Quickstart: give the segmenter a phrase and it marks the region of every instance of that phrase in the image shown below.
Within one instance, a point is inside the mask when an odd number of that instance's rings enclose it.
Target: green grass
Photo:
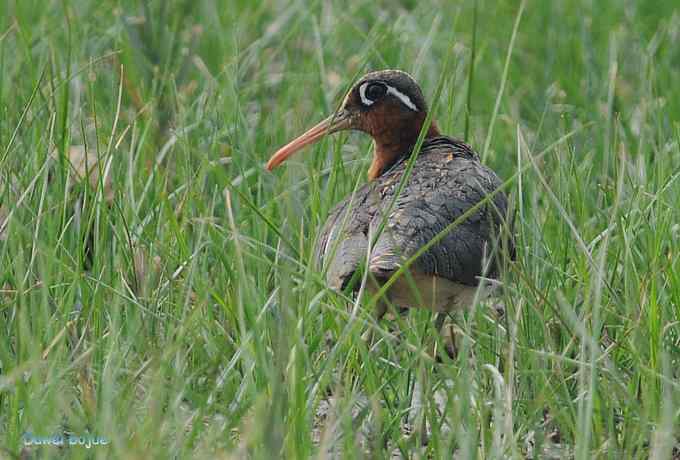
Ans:
[[[352,458],[387,458],[394,452],[407,457],[462,458],[678,458],[680,449],[680,10],[675,1],[527,1],[519,18],[520,2],[483,0],[476,2],[394,2],[180,1],[176,2],[8,0],[0,8],[0,446],[0,459],[33,453],[36,458],[306,458],[331,454]],[[436,364],[423,351],[434,334],[431,314],[417,311],[398,321],[373,323],[368,309],[328,291],[311,263],[315,238],[331,207],[365,181],[371,142],[364,136],[337,135],[295,157],[271,175],[262,164],[280,145],[332,111],[354,79],[366,71],[388,67],[410,71],[419,80],[443,132],[466,139],[508,183],[517,214],[518,256],[506,273],[504,298],[482,304],[456,319],[462,336],[457,360]],[[23,447],[25,432],[41,435],[65,433],[104,435],[111,443],[97,448]],[[431,434],[422,448],[419,417],[405,434],[413,394],[421,395]],[[78,149],[87,151],[92,180],[84,181],[67,159]],[[360,337],[371,326],[383,339],[370,351]],[[440,79],[444,86],[438,101],[432,99]],[[506,310],[500,318],[492,307],[500,301]]]

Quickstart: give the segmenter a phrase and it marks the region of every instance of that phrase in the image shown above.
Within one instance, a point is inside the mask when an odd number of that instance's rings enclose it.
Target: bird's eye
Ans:
[[[386,94],[387,90],[386,86],[380,83],[370,83],[366,89],[366,98],[372,101],[376,101],[381,98]]]
[[[387,88],[385,84],[376,82],[371,83],[363,83],[359,88],[359,92],[361,103],[365,106],[371,106],[375,102],[383,97],[387,92]]]

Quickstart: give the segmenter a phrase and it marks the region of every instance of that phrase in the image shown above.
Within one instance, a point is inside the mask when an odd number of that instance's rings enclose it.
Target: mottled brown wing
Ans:
[[[374,237],[397,192],[399,182],[406,168],[406,162],[402,162],[343,201],[332,211],[319,236],[317,247],[317,259],[326,272],[327,283],[331,289],[342,289],[360,266],[368,260],[370,270],[377,277],[387,277],[427,242],[500,185],[500,181],[491,170],[481,165],[469,147],[462,143],[442,136],[424,144],[408,183],[400,195],[385,222],[385,227],[368,257],[369,236]],[[503,193],[498,193],[492,201],[453,229],[437,244],[424,253],[411,267],[420,273],[436,275],[462,284],[476,285],[478,276],[483,274],[483,261],[495,245],[494,237],[500,235],[500,226],[507,211],[507,199]],[[497,277],[497,266],[493,262],[485,276]]]
[[[474,158],[448,157],[431,151],[428,156],[437,156],[436,160],[424,161],[419,169],[414,168],[410,181],[396,202],[390,213],[384,230],[373,248],[369,264],[369,270],[377,276],[388,276],[434,237],[500,186],[501,182],[491,170],[483,166]],[[473,286],[478,285],[478,276],[496,277],[498,273],[497,259],[493,258],[488,270],[484,274],[484,264],[492,256],[497,246],[498,236],[502,234],[500,226],[507,214],[507,197],[500,191],[485,205],[454,227],[438,242],[421,255],[412,266],[412,270],[419,273],[441,277],[459,283]],[[388,192],[383,203],[385,213],[392,197]],[[381,213],[377,213],[371,225],[375,227],[379,226]]]
[[[367,235],[369,223],[376,208],[375,197],[371,200],[374,184],[366,184],[336,206],[330,214],[319,235],[316,248],[316,258],[319,269],[326,269],[326,279],[328,286],[332,289],[339,290],[343,289],[358,267],[367,260],[368,239]]]

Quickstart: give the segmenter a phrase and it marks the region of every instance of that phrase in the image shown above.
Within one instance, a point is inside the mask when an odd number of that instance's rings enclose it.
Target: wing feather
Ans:
[[[367,184],[337,206],[330,215],[320,235],[317,247],[317,258],[326,269],[328,285],[334,289],[342,289],[353,274],[365,261],[369,243],[368,235],[377,231],[385,214],[389,212],[384,229],[372,249],[369,261],[369,270],[377,277],[387,277],[440,232],[502,184],[494,172],[482,165],[469,147],[461,142],[442,137],[433,140],[424,145],[415,165],[408,183],[390,210],[401,177],[405,168],[405,162],[397,165],[374,181]],[[488,272],[484,274],[484,262],[491,254],[497,243],[508,209],[507,196],[500,191],[493,199],[455,227],[436,244],[423,253],[412,266],[418,273],[442,277],[455,282],[473,286],[477,284],[479,276],[496,277],[498,273],[498,262],[492,257]],[[355,203],[349,210],[350,203]]]

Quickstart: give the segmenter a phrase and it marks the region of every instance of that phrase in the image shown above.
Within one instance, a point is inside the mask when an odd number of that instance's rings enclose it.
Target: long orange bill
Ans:
[[[298,137],[276,151],[267,163],[266,168],[270,171],[279,165],[292,155],[306,146],[315,143],[324,136],[350,127],[351,120],[348,111],[342,110],[322,121]]]

